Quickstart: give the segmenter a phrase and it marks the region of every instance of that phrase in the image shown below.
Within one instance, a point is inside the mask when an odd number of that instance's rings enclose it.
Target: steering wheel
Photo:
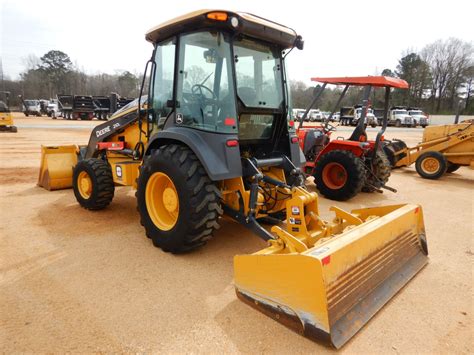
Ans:
[[[202,84],[196,84],[192,86],[191,90],[192,94],[198,94],[202,96],[206,99],[210,99],[206,97],[203,92],[203,89],[211,94],[211,99],[217,100],[217,97],[213,91],[209,88],[206,86]]]
[[[337,127],[329,123],[329,119],[328,121],[327,119],[323,126],[324,131],[327,132],[335,131],[337,128]]]

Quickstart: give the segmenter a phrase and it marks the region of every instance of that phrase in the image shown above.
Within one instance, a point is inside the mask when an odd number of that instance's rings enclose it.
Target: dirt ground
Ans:
[[[173,256],[153,247],[140,225],[133,190],[118,187],[113,203],[105,211],[87,212],[76,203],[72,190],[49,192],[36,186],[41,144],[87,143],[90,127],[100,122],[54,121],[48,118],[21,118],[17,115],[18,134],[0,132],[0,352],[83,352],[247,353],[330,353],[334,351],[295,333],[237,300],[233,288],[233,255],[255,252],[265,246],[264,242],[234,222],[223,220],[220,232],[203,248],[187,255]],[[422,180],[412,167],[393,171],[390,183],[399,193],[361,194],[347,203],[338,203],[320,198],[323,217],[329,217],[328,208],[334,204],[346,209],[408,202],[423,205],[430,256],[430,263],[360,331],[340,352],[349,353],[473,353],[473,229],[474,173],[465,167],[436,181]],[[386,134],[387,138],[399,137],[413,145],[421,139],[422,129],[391,129]],[[314,184],[308,180],[309,188],[314,190]],[[348,131],[335,134],[347,136]]]

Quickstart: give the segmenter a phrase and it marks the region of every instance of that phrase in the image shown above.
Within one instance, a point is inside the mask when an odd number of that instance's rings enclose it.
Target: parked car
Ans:
[[[362,113],[362,107],[359,105],[352,107],[341,107],[340,112],[340,120],[343,125],[356,125],[360,118]],[[374,114],[374,110],[368,107],[365,119],[365,124],[372,127],[376,127],[378,122],[377,118]]]
[[[388,125],[392,125],[396,127],[402,127],[400,126],[409,127],[415,127],[415,122],[413,117],[409,115],[407,110],[403,108],[399,108],[395,107],[390,110],[390,113],[388,119]]]
[[[294,120],[298,120],[302,118],[305,112],[305,110],[303,109],[293,109],[292,111],[293,115],[292,115]]]
[[[414,121],[414,125],[417,126],[419,125],[424,128],[429,125],[429,120],[428,115],[418,108],[408,108],[408,114],[412,117]]]
[[[310,122],[319,122],[323,120],[323,116],[320,110],[318,109],[313,109],[309,111],[308,116]]]
[[[60,112],[57,101],[55,100],[51,100],[47,106],[47,116],[52,118],[55,119],[60,116]]]
[[[402,126],[407,127],[414,127],[415,125],[413,117],[409,115],[405,107],[392,107],[388,113],[388,118],[387,123],[389,126],[402,127]],[[383,109],[377,108],[373,110],[376,117],[377,117],[379,122],[382,122],[383,116]]]

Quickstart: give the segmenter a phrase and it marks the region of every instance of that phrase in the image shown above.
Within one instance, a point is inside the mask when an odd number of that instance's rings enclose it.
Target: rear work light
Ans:
[[[237,147],[239,143],[238,144],[238,140],[233,139],[231,140],[226,141],[226,146],[229,147]]]
[[[227,21],[228,17],[227,13],[223,12],[212,12],[207,14],[207,18],[212,20],[219,21]]]
[[[226,117],[224,121],[224,125],[229,126],[235,126],[236,124],[236,120],[234,118]]]

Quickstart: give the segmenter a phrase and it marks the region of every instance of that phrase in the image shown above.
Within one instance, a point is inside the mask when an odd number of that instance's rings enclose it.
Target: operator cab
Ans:
[[[154,58],[155,67],[150,85],[152,122],[149,128],[153,133],[159,130],[172,127],[184,127],[219,135],[237,135],[241,151],[249,151],[251,155],[262,155],[277,150],[289,153],[289,121],[291,117],[284,67],[284,51],[295,46],[302,48],[302,40],[293,30],[278,24],[249,14],[201,10],[156,27],[147,33],[146,38],[155,44]],[[281,145],[280,149],[274,149],[277,144]]]

